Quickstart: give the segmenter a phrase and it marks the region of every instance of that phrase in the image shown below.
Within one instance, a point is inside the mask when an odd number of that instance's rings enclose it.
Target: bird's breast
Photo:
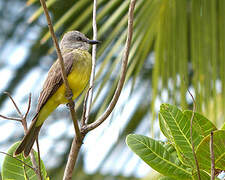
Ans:
[[[90,78],[92,65],[92,61],[90,53],[87,51],[77,49],[72,52],[74,56],[72,69],[68,75],[68,79],[69,85],[72,90],[73,94],[73,100],[78,97],[87,85],[88,82]],[[63,92],[63,97],[59,97],[61,102],[59,103],[67,103],[64,93]],[[65,88],[64,83],[60,88],[65,92]]]

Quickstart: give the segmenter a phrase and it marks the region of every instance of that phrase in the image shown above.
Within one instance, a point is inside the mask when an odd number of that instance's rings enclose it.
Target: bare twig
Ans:
[[[1,117],[8,120],[12,120],[21,122],[24,129],[25,135],[27,131],[27,124],[26,119],[30,109],[31,103],[31,94],[29,94],[28,107],[26,112],[24,116],[23,115],[19,109],[17,105],[14,100],[10,94],[11,93],[6,92],[4,93],[8,95],[8,96],[12,102],[14,106],[15,107],[18,114],[21,118],[14,118],[8,117],[1,115],[0,116]],[[39,174],[38,167],[35,159],[33,150],[32,150],[30,155],[32,164],[33,166],[33,168],[39,179],[41,180],[41,176]],[[3,154],[8,154],[6,153],[5,153]]]
[[[63,59],[60,48],[59,47],[56,36],[54,32],[54,31],[50,17],[48,11],[45,1],[46,0],[40,0],[40,2],[43,8],[48,24],[49,30],[51,34],[57,54],[60,63],[61,69],[62,78],[66,88],[66,97],[68,101],[69,106],[71,115],[73,121],[76,134],[79,140],[80,138],[80,131],[77,119],[76,119],[74,107],[75,106],[73,101],[72,98],[72,91],[70,87],[68,82],[66,73]]]
[[[15,121],[22,122],[21,118],[18,118],[8,117],[1,115],[0,116],[1,118],[9,120],[14,120]]]
[[[26,166],[30,168],[36,173],[38,172],[34,169],[36,168],[34,168],[28,164],[18,158],[13,156],[13,155],[0,151],[0,153],[7,155],[19,161]]]
[[[27,110],[23,118],[22,119],[22,124],[24,128],[25,134],[27,132],[28,128],[27,129],[27,124],[26,119],[28,114],[30,110],[31,104],[31,93],[29,94],[28,105]]]
[[[4,119],[18,121],[18,122],[22,122],[23,115],[22,114],[17,105],[12,97],[10,93],[6,92],[3,93],[5,94],[9,97],[13,104],[17,112],[20,117],[21,118],[7,117],[3,115],[0,115],[0,117]]]
[[[24,119],[26,119],[28,114],[30,110],[31,104],[31,92],[29,95],[28,101],[28,105],[27,110],[24,116]]]
[[[87,106],[85,116],[85,124],[87,124],[88,123],[88,119],[90,114],[90,111],[92,103],[93,94],[94,82],[95,75],[96,59],[96,55],[97,45],[93,45],[92,50],[92,71],[90,79],[90,89],[91,87],[90,91],[87,92]],[[94,0],[93,5],[93,39],[96,40],[97,40],[97,27],[96,18],[97,4],[97,0]]]
[[[29,95],[28,101],[28,105],[27,110],[25,114],[21,120],[22,125],[24,129],[25,134],[26,134],[28,130],[27,125],[26,119],[28,114],[30,110],[31,104],[31,92]],[[42,180],[41,173],[38,168],[38,167],[35,157],[34,152],[32,149],[30,155],[31,161],[33,166],[36,171],[36,173],[38,177],[39,180]]]
[[[38,173],[39,171],[38,175],[40,179],[42,179],[41,168],[41,164],[40,151],[38,138],[37,136],[36,142],[38,154]]]
[[[192,114],[190,122],[190,133],[191,139],[192,151],[196,165],[198,177],[199,180],[201,180],[200,171],[198,162],[197,157],[195,151],[193,139],[193,131],[192,133],[193,129],[193,122],[194,116],[196,109],[196,103],[194,98],[190,91],[187,89],[187,90],[191,97],[193,101],[193,107]]]
[[[122,88],[124,84],[126,73],[127,64],[129,55],[129,52],[131,44],[133,29],[133,17],[136,0],[131,0],[128,17],[128,32],[125,49],[122,62],[121,76],[115,93],[108,107],[104,113],[94,122],[88,125],[87,124],[86,131],[90,131],[96,128],[101,124],[103,123],[113,110],[117,102],[121,92]]]
[[[86,121],[85,122],[85,118],[87,107],[87,102],[89,94],[89,90],[90,91],[92,87],[89,87],[84,99],[83,110],[83,111],[81,119],[81,126],[83,127],[84,126]]]
[[[211,180],[214,180],[215,178],[215,158],[214,154],[213,141],[213,131],[211,131],[210,142],[210,147],[211,161]]]
[[[32,148],[30,155],[31,160],[33,168],[36,170],[36,174],[39,180],[41,180],[41,177],[39,175],[39,171],[38,173],[39,169],[34,155],[34,151]]]
[[[6,94],[11,100],[18,113],[21,118],[23,117],[22,113],[21,112],[16,104],[14,100],[10,94],[9,92],[4,92],[4,94]]]

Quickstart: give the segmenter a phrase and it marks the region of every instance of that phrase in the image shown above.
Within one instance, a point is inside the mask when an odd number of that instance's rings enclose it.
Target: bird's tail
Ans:
[[[40,129],[42,125],[41,125],[37,127],[36,128],[37,117],[38,119],[38,114],[37,114],[32,121],[31,125],[30,126],[28,131],[22,140],[22,141],[14,153],[15,156],[23,152],[24,152],[24,156],[27,157],[29,154],[32,148],[34,143],[38,136]]]

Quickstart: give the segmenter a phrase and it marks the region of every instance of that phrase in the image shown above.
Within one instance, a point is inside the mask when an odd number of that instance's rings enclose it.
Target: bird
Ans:
[[[60,104],[64,104],[69,103],[65,96],[66,90],[62,77],[61,72],[61,68],[60,63],[58,58],[48,72],[47,77],[44,82],[43,87],[41,91],[39,96],[35,115],[32,120],[30,127],[17,148],[14,153],[15,157],[23,152],[24,156],[28,157],[31,150],[35,141],[38,137],[39,132],[44,122],[47,118]],[[82,33],[76,30],[65,33],[60,43],[60,48],[62,55],[65,67],[65,69],[70,88],[71,88],[73,95],[72,99],[75,100],[81,93],[87,85],[90,78],[92,66],[92,58],[89,52],[89,45],[97,44],[101,41],[95,40],[90,40]]]

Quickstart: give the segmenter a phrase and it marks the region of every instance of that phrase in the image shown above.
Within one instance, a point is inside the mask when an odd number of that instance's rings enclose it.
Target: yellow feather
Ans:
[[[91,72],[91,55],[86,51],[78,49],[73,50],[73,51],[75,55],[76,53],[76,57],[74,57],[74,63],[71,71],[67,78],[68,78],[69,85],[72,90],[73,94],[73,100],[80,95],[81,92],[83,91],[87,84],[89,80]],[[67,99],[65,97],[65,86],[63,83],[58,89],[41,109],[40,113],[39,111],[38,119],[35,126],[40,126],[52,112],[56,109],[58,105],[67,103]]]

